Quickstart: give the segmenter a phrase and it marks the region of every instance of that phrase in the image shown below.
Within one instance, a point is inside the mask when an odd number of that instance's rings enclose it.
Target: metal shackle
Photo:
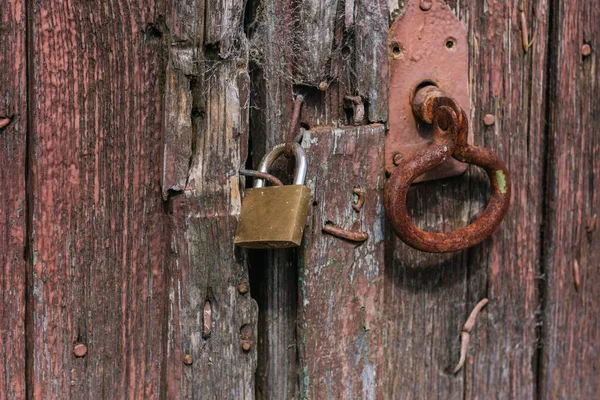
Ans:
[[[305,181],[307,170],[307,157],[305,152],[299,143],[294,143],[292,150],[295,160],[295,172],[293,182],[294,185],[303,185]],[[285,152],[285,144],[279,144],[273,148],[270,152],[265,155],[261,161],[258,168],[258,172],[269,173],[270,166]],[[253,188],[260,188],[265,187],[265,180],[260,178],[255,178]]]

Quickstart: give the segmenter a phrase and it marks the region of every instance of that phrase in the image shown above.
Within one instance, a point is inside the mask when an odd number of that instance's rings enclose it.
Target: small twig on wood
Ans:
[[[460,358],[458,363],[454,369],[452,370],[452,374],[456,374],[463,366],[466,360],[469,340],[471,331],[476,321],[476,319],[479,313],[488,303],[488,299],[484,298],[476,305],[463,327],[461,333],[461,343]]]

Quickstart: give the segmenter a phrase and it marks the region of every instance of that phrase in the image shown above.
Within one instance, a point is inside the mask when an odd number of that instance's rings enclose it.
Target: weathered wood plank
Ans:
[[[543,218],[544,184],[543,186],[545,133],[544,115],[547,78],[547,50],[545,38],[548,33],[548,1],[528,2],[525,11],[530,33],[536,37],[526,54],[523,50],[519,13],[523,2],[515,0],[509,2],[484,4],[473,2],[464,7],[460,14],[469,17],[469,43],[477,43],[472,52],[471,65],[471,102],[474,106],[471,112],[472,124],[475,134],[475,143],[489,148],[501,155],[510,171],[513,184],[513,195],[511,208],[500,228],[487,243],[469,251],[467,313],[483,297],[490,299],[485,311],[480,317],[471,340],[466,376],[465,396],[483,398],[493,393],[499,398],[536,399],[536,381],[539,338],[536,328],[539,317],[539,283],[541,246],[540,235]],[[480,209],[489,194],[488,184],[478,180],[469,195],[475,202],[470,205],[475,210]],[[495,116],[495,123],[487,128],[483,122],[486,113]]]
[[[0,399],[20,399],[26,396],[26,351],[25,322],[26,262],[24,258],[26,242],[27,218],[26,180],[27,156],[27,113],[26,22],[27,12],[24,0],[5,0],[0,2],[0,64],[3,72],[0,77],[0,247]]]
[[[303,145],[311,162],[306,182],[313,192],[313,205],[300,256],[299,273],[300,296],[298,330],[298,341],[300,360],[300,398],[380,398],[384,392],[383,350],[383,313],[384,247],[383,228],[384,222],[382,198],[384,176],[383,165],[384,135],[385,129],[383,124],[352,128],[316,128],[304,134]],[[369,236],[368,240],[360,244],[345,241],[321,232],[327,220],[346,229],[365,231]],[[365,203],[358,214],[353,208],[353,188],[359,188],[365,192]]]
[[[256,303],[247,291],[239,289],[240,284],[249,282],[246,254],[232,244],[241,203],[241,184],[238,171],[245,163],[247,157],[249,98],[249,79],[247,67],[247,44],[243,35],[241,13],[232,19],[227,7],[221,10],[224,15],[216,15],[213,9],[207,16],[207,25],[222,21],[221,31],[233,36],[227,40],[237,45],[224,52],[225,41],[219,41],[220,53],[209,50],[199,55],[198,71],[193,70],[188,91],[180,84],[181,95],[174,109],[185,110],[181,118],[190,123],[191,134],[183,137],[192,139],[189,171],[185,188],[169,200],[170,238],[168,321],[166,351],[167,375],[166,398],[254,398],[254,372],[256,368],[257,327],[258,311]],[[243,2],[229,4],[235,8],[242,6]]]
[[[546,52],[544,37],[547,33],[547,2],[539,2],[526,9],[530,25],[536,28],[536,40],[525,56],[518,24],[519,0],[506,3],[451,2],[450,6],[468,27],[471,59],[470,84],[472,108],[469,112],[476,143],[495,150],[507,162],[513,181],[512,207],[499,230],[483,244],[465,252],[446,256],[422,254],[396,242],[393,257],[394,269],[386,297],[390,302],[386,312],[390,318],[387,348],[391,349],[389,371],[392,376],[391,397],[414,398],[439,397],[443,398],[486,397],[492,392],[499,398],[534,398],[537,342],[536,319],[539,306],[536,275],[539,271],[540,241],[539,234],[542,221],[544,128],[544,95]],[[426,183],[417,187],[409,201],[414,221],[422,228],[433,231],[455,230],[474,220],[485,205],[489,192],[486,176],[472,167],[466,175],[449,180]],[[445,371],[458,361],[462,326],[474,305],[485,296],[491,301],[480,315],[472,333],[466,367],[454,377]],[[495,115],[495,124],[486,128],[482,122],[485,114]]]
[[[572,398],[591,399],[600,397],[600,384],[597,378],[600,367],[600,272],[600,221],[593,228],[593,217],[600,215],[600,138],[596,130],[600,112],[600,91],[597,50],[600,31],[600,2],[594,1],[552,2],[551,43],[552,43],[551,72],[548,82],[549,88],[548,187],[546,226],[544,233],[544,257],[546,285],[543,319],[543,354],[540,371],[540,398]],[[590,46],[589,52],[584,47],[585,43]]]
[[[388,66],[388,39],[389,13],[387,0],[356,0],[355,7],[355,25],[354,29],[355,45],[355,59],[357,94],[365,98],[368,104],[368,113],[367,117],[370,122],[387,122],[388,108],[389,75]],[[345,18],[348,19],[348,13]]]
[[[294,14],[293,56],[294,78],[295,82],[323,88],[323,85],[329,85],[331,73],[331,58],[334,41],[336,17],[338,6],[338,0],[309,0],[295,3]]]
[[[163,118],[161,97],[163,92],[163,41],[156,11],[162,7],[156,2],[119,1],[108,3],[74,3],[57,0],[37,3],[30,9],[33,27],[31,33],[33,71],[30,179],[31,201],[31,245],[32,273],[29,297],[31,310],[30,366],[30,393],[33,398],[87,398],[101,396],[151,398],[159,395],[163,370],[161,362],[165,321],[164,250],[164,216],[159,185]],[[77,344],[88,346],[85,355],[77,358],[73,352]]]

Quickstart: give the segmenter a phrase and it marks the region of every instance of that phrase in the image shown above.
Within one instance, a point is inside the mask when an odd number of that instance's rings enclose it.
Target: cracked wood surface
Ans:
[[[166,324],[166,398],[221,398],[254,399],[258,307],[250,292],[237,290],[240,284],[248,281],[247,257],[245,252],[232,244],[241,204],[242,183],[237,171],[245,165],[248,150],[249,76],[247,67],[248,49],[243,30],[244,1],[224,1],[219,4],[197,2],[196,14],[193,7],[177,9],[171,20],[174,26],[171,32],[165,103],[165,169],[163,173],[163,196],[168,197],[169,235],[167,241],[170,253],[167,259],[168,320]]]

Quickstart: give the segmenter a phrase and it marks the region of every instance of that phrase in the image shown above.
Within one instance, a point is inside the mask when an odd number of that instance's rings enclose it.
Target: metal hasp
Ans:
[[[419,87],[432,83],[452,95],[462,109],[469,110],[468,73],[468,52],[467,33],[465,27],[441,0],[427,1],[423,8],[418,0],[408,0],[406,4],[404,13],[397,17],[389,31],[390,88],[389,101],[390,106],[389,119],[389,130],[386,137],[385,150],[386,172],[391,173],[402,159],[409,159],[419,152],[429,147],[433,139],[433,131],[430,125],[421,123],[413,114],[411,104],[416,91]],[[416,182],[460,175],[466,170],[467,166],[454,159],[450,159],[417,179]]]
[[[432,145],[407,159],[401,160],[385,186],[384,199],[386,214],[399,238],[409,245],[421,251],[438,253],[459,251],[476,245],[490,236],[503,220],[509,207],[511,192],[511,183],[508,171],[501,159],[495,153],[485,148],[468,144],[468,118],[458,102],[435,86],[431,85],[418,89],[412,101],[412,110],[420,122],[431,124],[433,135]],[[433,233],[420,230],[411,220],[406,207],[406,198],[410,185],[421,175],[445,163],[451,157],[462,162],[479,166],[485,170],[490,180],[491,188],[490,200],[481,216],[471,224],[459,230],[446,233]]]

